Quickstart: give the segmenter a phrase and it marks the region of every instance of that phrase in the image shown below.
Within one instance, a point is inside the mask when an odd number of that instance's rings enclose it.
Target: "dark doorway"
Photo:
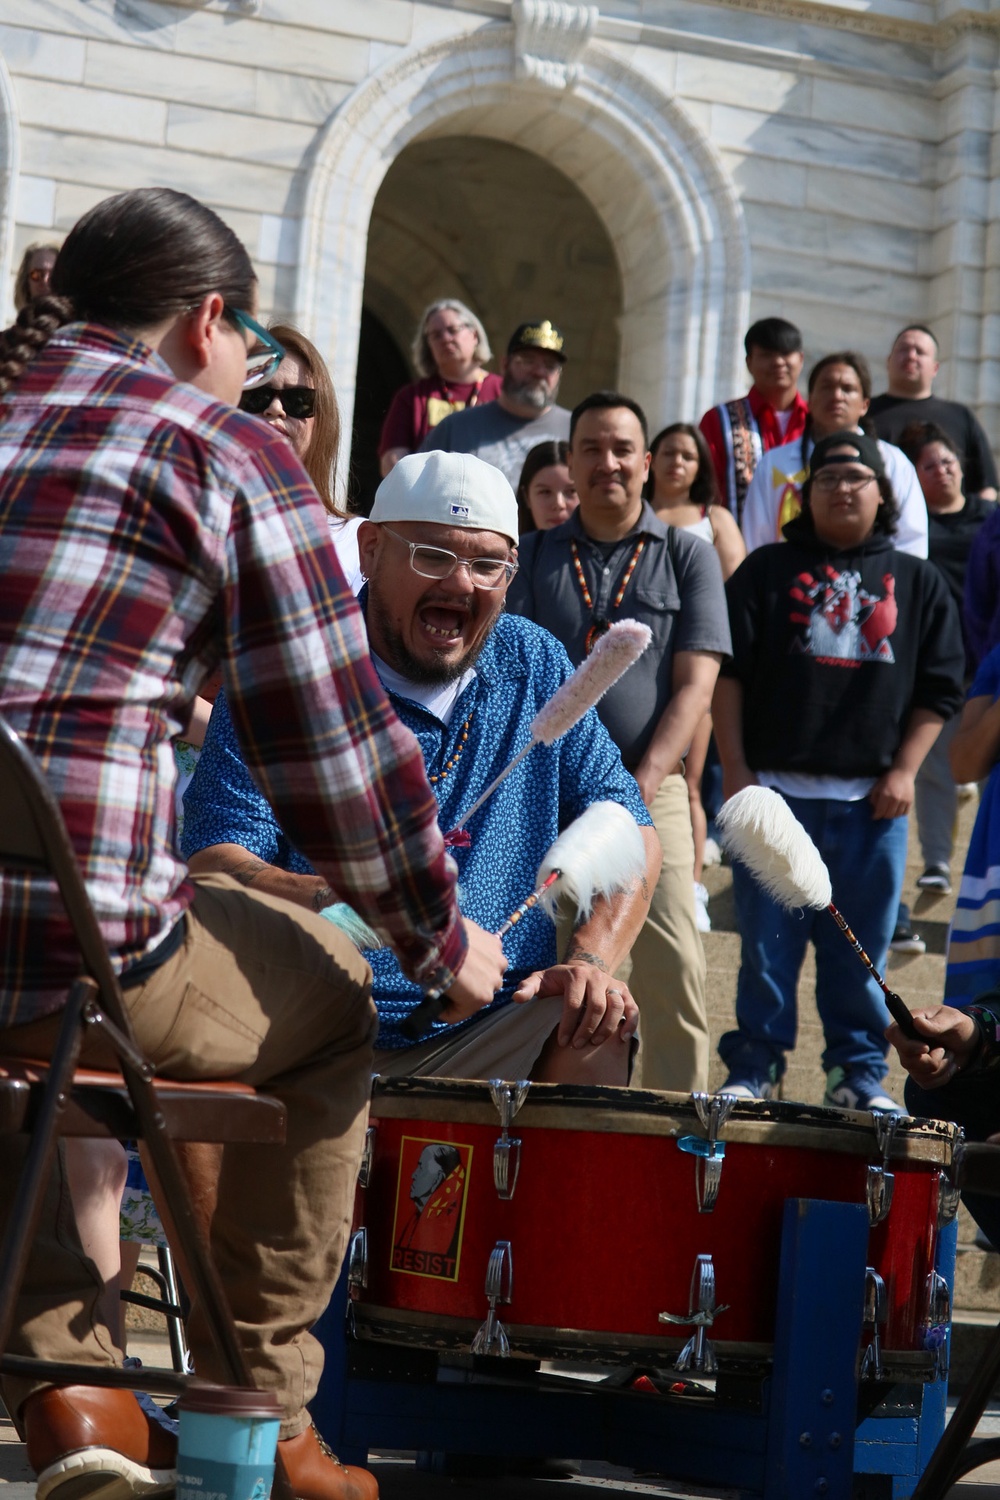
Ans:
[[[368,307],[362,307],[348,491],[350,509],[365,515],[369,513],[380,478],[377,448],[382,423],[394,393],[413,378],[409,367],[396,342],[383,323]]]

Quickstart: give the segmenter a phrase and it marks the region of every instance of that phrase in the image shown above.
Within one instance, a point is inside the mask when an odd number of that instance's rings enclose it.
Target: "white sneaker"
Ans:
[[[701,932],[710,932],[712,928],[711,920],[708,910],[709,893],[704,885],[695,880],[694,888],[696,928]]]
[[[967,801],[977,797],[979,790],[979,786],[977,782],[961,783],[956,788],[959,801]]]
[[[715,839],[708,837],[705,843],[703,855],[703,864],[708,866],[721,865],[722,861],[722,851],[720,846]]]

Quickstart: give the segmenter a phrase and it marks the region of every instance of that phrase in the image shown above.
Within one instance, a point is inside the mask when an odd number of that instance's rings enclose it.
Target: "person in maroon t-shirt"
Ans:
[[[462,302],[444,298],[429,305],[422,316],[412,349],[413,361],[422,378],[399,389],[394,396],[382,428],[379,445],[380,471],[383,478],[404,455],[418,450],[426,433],[450,413],[496,399],[501,387],[500,375],[487,372],[482,366],[493,357],[482,321]]]
[[[756,465],[764,452],[802,436],[808,407],[796,388],[803,365],[802,339],[799,330],[786,320],[772,316],[752,324],[745,337],[746,365],[754,384],[746,396],[717,405],[706,412],[698,424],[711,452],[721,499],[740,524],[746,495]]]

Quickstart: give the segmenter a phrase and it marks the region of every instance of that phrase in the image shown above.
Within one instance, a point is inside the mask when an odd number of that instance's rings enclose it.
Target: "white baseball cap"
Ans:
[[[397,463],[379,486],[369,518],[374,523],[399,522],[424,522],[497,532],[516,544],[518,537],[518,511],[516,498],[507,478],[499,469],[473,455],[435,450],[424,453],[408,454]]]

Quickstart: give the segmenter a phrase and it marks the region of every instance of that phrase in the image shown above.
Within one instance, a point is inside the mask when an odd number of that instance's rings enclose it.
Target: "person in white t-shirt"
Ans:
[[[808,472],[809,459],[816,442],[836,431],[853,428],[865,432],[865,419],[871,399],[871,372],[864,356],[849,350],[827,354],[814,365],[808,379],[808,416],[802,437],[766,452],[757,465],[746,497],[741,526],[748,553],[769,542],[782,540],[782,527],[800,513],[802,484]],[[897,549],[926,559],[928,527],[926,506],[914,466],[896,445],[878,441],[884,467],[901,511],[895,544]]]

